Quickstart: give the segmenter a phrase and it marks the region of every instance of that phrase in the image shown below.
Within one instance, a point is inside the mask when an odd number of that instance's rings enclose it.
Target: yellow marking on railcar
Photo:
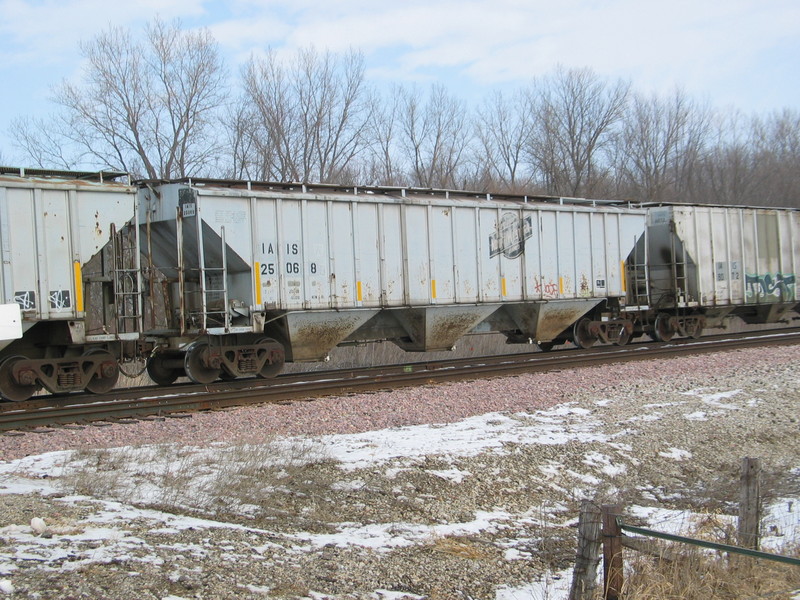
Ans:
[[[624,294],[627,291],[626,288],[626,278],[625,261],[623,260],[624,261],[620,261],[621,269],[621,289]]]
[[[563,295],[564,291],[564,281],[563,277],[559,277],[559,294],[562,295]]]
[[[362,303],[363,299],[362,287],[362,283],[361,281],[357,281],[357,301]]]
[[[502,296],[508,296],[507,291],[506,278],[501,278],[501,292]]]
[[[74,271],[75,292],[76,300],[76,312],[84,312],[84,300],[83,293],[82,274],[81,265],[79,261],[73,261]]]
[[[433,299],[436,299],[437,295],[436,288],[436,280],[431,280],[431,295]]]
[[[258,261],[254,263],[255,271],[255,277],[256,299],[256,305],[261,307],[262,301],[261,274],[261,265]]]

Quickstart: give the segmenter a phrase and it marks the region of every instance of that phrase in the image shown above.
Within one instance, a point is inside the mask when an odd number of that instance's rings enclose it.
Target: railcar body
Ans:
[[[601,307],[606,311],[603,333],[616,340],[624,325],[614,319],[626,297],[624,261],[643,232],[646,212],[616,203],[570,201],[554,198],[495,197],[461,192],[324,186],[251,184],[233,182],[185,181],[144,185],[140,193],[140,220],[154,266],[169,278],[172,305],[181,307],[171,325],[170,346],[162,349],[175,372],[157,365],[151,374],[166,379],[179,371],[181,346],[203,336],[201,355],[185,363],[187,375],[196,380],[242,374],[262,366],[239,367],[253,353],[251,347],[240,358],[236,345],[252,345],[254,336],[264,336],[284,349],[286,361],[322,360],[336,345],[378,340],[390,340],[409,352],[451,349],[459,338],[471,332],[502,331],[511,342],[539,342],[545,345],[568,339],[575,321]]]
[[[629,295],[627,306],[637,312],[638,330],[650,333],[659,340],[669,340],[675,335],[699,336],[703,327],[718,327],[726,317],[735,315],[750,323],[772,323],[785,319],[788,313],[798,309],[796,273],[800,262],[800,211],[793,209],[773,209],[745,207],[676,205],[644,205],[648,212],[646,234],[639,241],[628,262]]]
[[[110,352],[108,330],[87,331],[85,318],[88,303],[100,309],[114,302],[113,293],[97,299],[88,297],[84,281],[90,261],[107,245],[111,233],[133,217],[136,209],[136,189],[128,183],[127,175],[119,173],[83,173],[1,168],[0,173],[0,242],[2,249],[2,268],[0,272],[0,298],[3,314],[2,339],[0,343],[0,393],[11,400],[28,397],[43,385],[53,393],[86,388],[101,392],[113,387],[118,376],[117,362],[119,352]],[[127,337],[132,340],[139,336],[134,332]],[[113,288],[114,278],[110,274],[108,281]]]

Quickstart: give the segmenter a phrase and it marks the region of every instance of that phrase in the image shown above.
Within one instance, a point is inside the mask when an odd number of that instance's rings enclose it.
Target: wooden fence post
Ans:
[[[624,581],[623,576],[622,533],[617,522],[617,517],[622,513],[621,505],[603,505],[602,510],[603,559],[604,571],[604,600],[619,600]]]
[[[760,458],[746,458],[742,460],[740,484],[740,496],[738,530],[739,545],[748,548],[758,550],[760,546],[760,522],[761,518],[760,507]]]
[[[601,511],[593,501],[586,500],[582,503],[578,526],[577,554],[569,596],[569,600],[591,600],[594,596],[597,577],[597,569],[600,559],[601,537]]]

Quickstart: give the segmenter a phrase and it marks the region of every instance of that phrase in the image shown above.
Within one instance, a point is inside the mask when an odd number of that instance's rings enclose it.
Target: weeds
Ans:
[[[142,447],[76,451],[65,467],[59,481],[62,488],[69,493],[106,498],[177,513],[198,514],[209,517],[246,517],[249,521],[300,515],[305,519],[327,520],[325,493],[335,481],[336,465],[321,446],[305,441],[272,441],[264,444],[222,447],[206,450],[178,447],[172,444]]]
[[[485,547],[481,547],[477,541],[463,536],[454,537],[450,536],[435,536],[430,543],[433,551],[472,560],[489,560],[493,557],[494,553],[488,551]]]
[[[686,600],[731,600],[773,598],[777,600],[792,597],[791,591],[800,588],[800,568],[767,560],[707,550],[684,544],[664,543],[662,555],[670,558],[657,558],[635,552],[626,551],[626,577],[623,592],[626,597],[647,600],[661,600],[667,598]],[[734,520],[715,513],[707,513],[696,516],[689,537],[733,545],[737,542]],[[785,546],[780,549],[780,553],[789,556],[800,557],[800,546]]]
[[[800,588],[800,571],[796,567],[747,557],[727,556],[694,548],[676,547],[671,548],[673,560],[657,560],[640,554],[634,555],[627,568],[628,573],[623,591],[626,597],[644,600],[662,600],[668,598],[679,598],[683,600],[740,600],[748,598],[790,598],[792,591]],[[800,557],[797,547],[792,554]]]

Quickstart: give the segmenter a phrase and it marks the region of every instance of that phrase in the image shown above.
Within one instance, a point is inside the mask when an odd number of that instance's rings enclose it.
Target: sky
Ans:
[[[673,0],[669,3],[640,0],[389,0],[135,0],[109,4],[106,0],[0,0],[0,157],[7,163],[17,156],[8,131],[11,121],[22,116],[45,117],[56,109],[50,100],[52,88],[64,79],[79,80],[83,66],[79,43],[88,41],[112,25],[127,28],[138,35],[152,18],[179,19],[186,29],[207,28],[214,36],[233,75],[252,54],[271,48],[286,57],[305,47],[340,52],[352,48],[364,52],[368,80],[379,86],[393,83],[427,85],[438,83],[468,102],[476,102],[495,90],[509,91],[528,86],[534,77],[550,74],[557,65],[592,69],[603,78],[630,80],[638,92],[667,94],[678,86],[695,98],[721,108],[735,107],[749,114],[798,107],[800,79],[800,2],[793,0]]]

